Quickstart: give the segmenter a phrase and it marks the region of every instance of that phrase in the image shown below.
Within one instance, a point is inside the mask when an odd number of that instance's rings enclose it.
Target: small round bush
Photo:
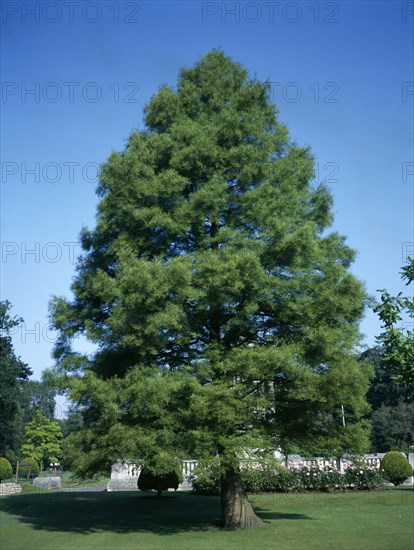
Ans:
[[[0,482],[11,478],[13,472],[12,467],[10,463],[6,458],[0,457]]]
[[[401,484],[409,477],[413,475],[413,470],[409,462],[403,453],[396,451],[391,451],[386,453],[381,461],[381,467],[385,478],[396,486]]]
[[[150,491],[154,490],[157,492],[157,496],[160,496],[162,492],[171,488],[176,490],[181,482],[182,476],[179,475],[178,471],[172,471],[162,474],[157,474],[144,467],[141,472],[138,479],[138,489],[142,491]]]
[[[28,474],[30,468],[30,475],[32,476],[36,476],[39,474],[40,470],[39,466],[35,459],[30,457],[25,457],[19,464],[19,474],[26,475]]]

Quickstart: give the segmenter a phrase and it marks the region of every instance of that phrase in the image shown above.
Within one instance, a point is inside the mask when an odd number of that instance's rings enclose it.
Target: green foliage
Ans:
[[[357,461],[349,463],[344,474],[337,470],[335,466],[320,467],[317,463],[309,466],[299,465],[297,467],[287,468],[275,461],[271,462],[264,461],[260,463],[245,463],[241,471],[242,482],[247,492],[252,493],[282,492],[286,493],[293,492],[319,491],[328,492],[351,490],[369,490],[382,488],[384,484],[384,479],[380,471],[362,461]],[[213,464],[208,467],[197,467],[192,480],[194,493],[208,495],[218,494],[220,490],[220,470]]]
[[[54,418],[56,390],[49,385],[43,378],[41,381],[29,380],[23,380],[19,381],[19,386],[17,406],[17,412],[13,426],[13,441],[12,446],[15,463],[19,458],[19,451],[24,442],[25,436],[25,428],[29,422],[33,420],[38,410],[50,419]]]
[[[181,70],[176,89],[164,85],[145,108],[145,129],[131,134],[124,152],[114,152],[102,168],[98,192],[100,198],[95,229],[81,232],[83,252],[72,287],[73,301],[55,297],[51,304],[52,322],[59,335],[54,353],[56,383],[67,392],[82,420],[67,442],[67,454],[73,470],[80,475],[105,470],[117,459],[135,457],[147,463],[161,450],[172,456],[212,457],[218,451],[222,468],[237,468],[244,449],[296,446],[320,452],[363,451],[369,444],[369,426],[360,419],[369,411],[364,398],[371,372],[370,367],[357,361],[354,351],[360,340],[358,324],[363,314],[366,294],[362,284],[349,271],[355,255],[342,236],[328,230],[332,222],[332,198],[326,186],[313,186],[314,158],[309,149],[290,142],[288,132],[268,98],[269,85],[249,76],[246,69],[219,51],[211,51],[191,68]],[[81,335],[97,345],[96,353],[88,356],[73,351],[72,342]],[[343,429],[341,405],[345,408],[347,427]]]
[[[407,314],[410,319],[414,320],[414,298],[403,297],[401,292],[396,296],[392,296],[383,288],[381,298],[381,302],[374,307],[374,311],[377,312],[385,330],[376,340],[384,347],[385,352],[384,357],[390,370],[401,383],[409,385],[414,383],[414,330],[405,330],[396,324],[404,318],[400,315]],[[405,285],[412,285],[414,278],[414,258],[408,258],[408,264],[402,268],[402,279],[407,281]]]
[[[351,463],[346,470],[344,477],[344,484],[345,488],[349,488],[357,490],[369,490],[381,488],[384,486],[384,478],[383,473],[372,466],[368,465],[362,461],[355,461]]]
[[[29,457],[25,457],[22,461],[19,462],[19,474],[26,475],[29,473],[29,468],[31,477],[37,476],[39,474],[40,470],[39,465],[34,458]]]
[[[371,414],[371,418],[373,430],[373,435],[372,439],[374,452],[385,452],[397,448],[404,452],[410,452],[414,444],[414,403],[406,403],[402,401],[393,407],[388,407],[382,406]]]
[[[405,455],[397,451],[391,451],[386,453],[381,461],[381,469],[383,470],[385,478],[392,483],[397,486],[401,484],[409,477],[413,476],[413,470]]]
[[[51,420],[38,411],[33,420],[26,427],[26,442],[21,449],[21,454],[33,458],[42,465],[45,460],[49,461],[56,462],[61,453],[61,443],[62,433],[59,423]]]
[[[19,359],[15,355],[10,334],[10,331],[21,324],[24,321],[20,318],[10,316],[9,311],[12,305],[7,301],[0,301],[0,408],[1,412],[0,417],[0,453],[4,454],[8,451],[18,450],[14,447],[15,425],[19,411],[19,391],[21,382],[29,377],[32,373],[28,366]]]
[[[275,461],[272,462],[256,464],[253,466],[246,463],[242,469],[242,480],[246,490],[250,493],[273,492],[287,492],[295,488],[296,482],[294,473]]]
[[[6,458],[2,457],[0,457],[0,481],[6,480],[12,477],[12,471],[13,473],[12,467],[10,463]]]
[[[403,385],[395,379],[393,372],[389,369],[383,347],[372,347],[361,354],[359,360],[368,362],[373,365],[375,372],[367,397],[368,402],[372,408],[371,418],[372,428],[372,444],[371,451],[376,452],[386,452],[396,448],[408,452],[414,443],[414,386]]]
[[[174,471],[164,474],[155,474],[143,468],[138,480],[138,488],[143,491],[150,491],[155,490],[159,494],[171,488],[176,490],[180,482],[179,477],[176,471]]]
[[[144,464],[138,479],[138,489],[145,491],[149,491],[156,490],[158,495],[171,488],[176,490],[183,479],[179,461],[169,456],[165,453],[160,453],[157,457],[153,457],[152,461]]]
[[[221,471],[219,462],[218,459],[201,462],[197,465],[192,474],[190,479],[192,484],[192,489],[195,494],[204,495],[216,495],[220,494],[221,486]]]

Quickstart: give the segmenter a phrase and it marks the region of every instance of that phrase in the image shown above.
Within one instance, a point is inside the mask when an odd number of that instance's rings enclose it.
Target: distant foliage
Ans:
[[[371,451],[384,453],[396,449],[407,453],[414,444],[414,385],[401,384],[390,369],[386,357],[386,351],[383,347],[377,346],[364,351],[360,356],[358,360],[369,362],[374,368],[375,373],[369,390],[367,394],[367,400],[372,408],[371,418],[372,426],[372,440]]]
[[[32,476],[36,476],[39,474],[40,470],[39,466],[37,462],[34,458],[29,457],[25,457],[19,464],[19,474],[26,475],[28,474],[30,467],[30,475]]]
[[[12,471],[13,473],[12,467],[10,463],[6,458],[0,457],[0,481],[6,480],[12,477]]]
[[[384,473],[385,478],[396,486],[401,484],[409,477],[413,475],[413,470],[407,458],[401,452],[395,451],[391,451],[386,453],[381,461],[381,467]]]
[[[404,315],[408,315],[409,318],[414,319],[414,298],[410,296],[402,296],[401,292],[396,296],[392,296],[384,289],[382,289],[381,300],[374,308],[380,319],[384,330],[376,340],[384,349],[384,358],[388,367],[395,377],[401,384],[409,386],[414,383],[414,331],[401,327],[401,323]],[[408,258],[408,264],[402,267],[401,275],[407,286],[412,284],[414,280],[414,258]]]
[[[15,442],[16,424],[19,419],[20,407],[20,390],[22,382],[27,380],[32,373],[29,367],[16,356],[12,342],[11,333],[15,329],[24,321],[20,318],[11,316],[10,311],[12,307],[10,301],[0,301],[0,412],[0,452],[3,456],[6,452],[10,459],[15,460],[14,452],[18,450],[15,446]]]
[[[51,420],[43,415],[40,411],[37,411],[34,419],[26,427],[26,443],[21,448],[21,454],[33,458],[41,464],[45,461],[57,462],[58,458],[61,454],[61,442],[62,434],[59,422]]]

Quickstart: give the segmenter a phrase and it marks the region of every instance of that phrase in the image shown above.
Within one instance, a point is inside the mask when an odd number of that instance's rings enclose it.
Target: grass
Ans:
[[[218,528],[217,521],[220,515],[220,501],[218,497],[203,497],[181,492],[164,494],[160,499],[146,493],[64,493],[26,493],[0,498],[0,547],[4,550],[30,549],[35,550],[84,550],[88,549],[111,550],[144,549],[193,550],[252,549],[256,550],[279,549],[318,549],[411,550],[413,542],[413,528],[414,492],[411,487],[369,493],[321,494],[287,494],[251,495],[251,501],[258,515],[267,523],[266,527],[247,530],[224,531]]]

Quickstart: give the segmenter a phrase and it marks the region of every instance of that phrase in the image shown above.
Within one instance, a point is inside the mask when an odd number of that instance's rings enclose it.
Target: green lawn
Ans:
[[[315,549],[412,550],[413,544],[414,491],[411,487],[370,493],[322,494],[290,494],[252,495],[251,500],[256,511],[267,523],[266,527],[248,530],[222,531],[216,525],[221,511],[219,498],[195,496],[188,493],[167,493],[159,499],[143,493],[27,493],[0,498],[0,546],[2,550],[28,549],[57,550],[106,549],[111,550],[140,549],[197,550],[252,549],[256,550],[277,549]]]

